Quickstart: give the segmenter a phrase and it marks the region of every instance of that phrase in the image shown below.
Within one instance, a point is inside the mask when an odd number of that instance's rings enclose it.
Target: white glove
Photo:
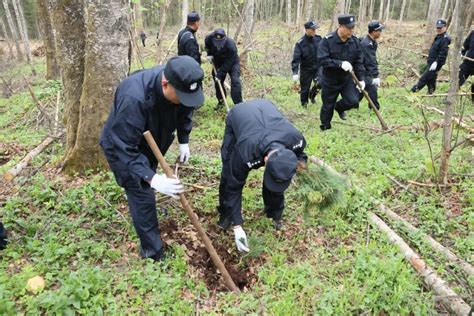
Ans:
[[[207,58],[208,62],[211,63],[213,62],[213,58],[215,58],[211,55],[208,55]]]
[[[235,240],[238,251],[245,252],[249,252],[247,237],[245,232],[241,226],[234,226],[234,232]]]
[[[372,85],[380,86],[381,82],[380,78],[374,78],[372,81]]]
[[[293,80],[296,81],[299,79],[299,75],[298,74],[294,74],[292,77]]]
[[[150,185],[153,189],[161,193],[171,197],[177,199],[179,198],[178,194],[184,192],[184,187],[178,179],[172,178],[167,178],[166,175],[162,174],[161,175],[155,174],[152,179]]]
[[[361,80],[363,81],[359,81],[361,86],[361,87],[360,89],[358,85],[356,85],[357,88],[360,92],[365,89],[366,85],[365,81]]]
[[[190,153],[189,144],[179,144],[179,153],[180,153],[179,157],[179,161],[182,163],[187,163],[189,159],[190,155]]]
[[[344,71],[349,72],[353,70],[353,68],[349,61],[343,61],[341,65],[341,67]]]
[[[429,69],[429,71],[435,71],[437,67],[437,62],[436,61],[432,63]]]

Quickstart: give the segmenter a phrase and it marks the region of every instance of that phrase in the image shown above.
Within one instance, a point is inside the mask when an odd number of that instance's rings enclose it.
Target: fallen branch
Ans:
[[[421,97],[447,97],[448,95],[447,93],[443,93],[441,94],[432,94],[418,95]],[[471,93],[456,93],[452,95],[455,96],[470,96],[473,94]]]
[[[424,57],[428,57],[428,55],[421,52],[417,52],[409,49],[398,47],[388,45],[384,45],[381,47],[385,47],[399,50],[404,51],[406,51],[414,54],[423,56]]]
[[[43,116],[51,123],[51,119],[44,108],[40,101],[37,98],[27,78],[25,76],[24,79],[26,83],[30,94],[37,107]]]
[[[423,278],[425,285],[433,291],[441,302],[449,311],[458,315],[468,315],[471,309],[450,287],[446,285],[446,282],[437,275],[420,257],[417,253],[413,251],[405,241],[399,236],[384,222],[376,215],[369,211],[368,216],[369,221],[373,224],[373,226],[384,232],[390,241],[398,246],[402,252],[405,258]]]
[[[31,160],[39,154],[49,145],[53,142],[56,138],[49,136],[46,139],[30,152],[15,166],[7,171],[4,175],[5,180],[8,181],[12,181],[28,164]]]
[[[426,183],[422,183],[410,180],[407,180],[407,182],[413,185],[419,186],[422,187],[436,187],[434,188],[443,187],[448,187],[452,186],[448,184],[444,184]]]
[[[460,118],[454,117],[453,116],[452,121],[453,122],[460,127],[467,130],[471,133],[474,133],[474,128],[471,127],[462,122]],[[427,106],[423,105],[419,105],[428,110],[430,110],[436,112],[444,116],[444,112],[434,107]]]
[[[469,61],[474,62],[474,59],[463,55],[461,55],[461,58]]]

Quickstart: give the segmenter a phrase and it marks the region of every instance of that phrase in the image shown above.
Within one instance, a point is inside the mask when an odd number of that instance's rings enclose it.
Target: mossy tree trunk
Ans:
[[[81,2],[63,0],[54,2],[51,10],[57,50],[66,99],[65,113],[67,141],[64,162],[64,170],[68,173],[81,173],[87,169],[94,169],[104,165],[104,161],[98,141],[102,127],[109,113],[115,89],[121,79],[126,76],[129,68],[130,32],[129,2],[124,0],[114,0],[105,2],[100,0],[92,0],[85,2]]]

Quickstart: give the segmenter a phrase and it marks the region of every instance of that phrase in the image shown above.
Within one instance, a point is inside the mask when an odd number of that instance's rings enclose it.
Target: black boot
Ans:
[[[156,262],[161,262],[165,260],[167,256],[166,257],[165,251],[163,246],[155,255],[148,257],[150,258]]]
[[[219,219],[216,225],[217,225],[217,227],[223,230],[227,230],[229,229],[231,225],[231,221],[229,217],[228,216],[224,216],[221,212],[221,207],[219,206],[217,206],[217,210],[219,213]]]
[[[331,125],[330,124],[328,125],[323,124],[321,125],[320,126],[321,131],[323,131],[331,129]]]
[[[346,115],[345,111],[337,111],[338,114],[341,120],[346,120]]]
[[[418,89],[417,85],[415,85],[411,88],[411,92],[415,93],[419,90]]]
[[[303,103],[301,104],[303,108],[307,108],[307,104],[309,103],[305,102],[307,103]]]
[[[224,106],[224,102],[223,100],[219,100],[217,104],[214,108],[214,110],[218,111],[219,110],[223,108]]]
[[[283,222],[282,219],[273,219],[273,222],[275,230],[279,231],[282,230],[283,226]]]

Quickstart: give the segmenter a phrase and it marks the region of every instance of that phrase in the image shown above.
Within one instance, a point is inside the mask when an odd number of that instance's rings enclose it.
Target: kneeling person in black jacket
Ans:
[[[219,190],[219,208],[220,218],[217,225],[223,229],[228,229],[232,223],[234,231],[236,244],[239,251],[249,252],[246,234],[242,227],[243,222],[242,211],[242,191],[250,170],[265,166],[262,193],[267,217],[272,218],[276,229],[281,229],[284,204],[284,193],[296,172],[298,161],[306,165],[307,157],[304,151],[306,144],[305,138],[278,110],[271,101],[263,99],[254,99],[237,105],[227,114],[225,132],[221,149],[222,169]]]

